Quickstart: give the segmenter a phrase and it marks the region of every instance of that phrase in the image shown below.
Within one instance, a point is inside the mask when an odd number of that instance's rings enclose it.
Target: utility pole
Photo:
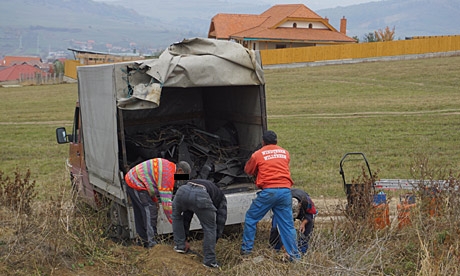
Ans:
[[[40,48],[39,34],[37,34],[37,55],[41,54],[40,53],[39,46]]]

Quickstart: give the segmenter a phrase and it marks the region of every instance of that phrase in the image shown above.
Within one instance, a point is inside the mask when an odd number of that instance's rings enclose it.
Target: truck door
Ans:
[[[70,137],[69,164],[72,185],[76,190],[81,198],[86,202],[92,206],[96,206],[95,205],[94,191],[89,182],[88,174],[86,168],[84,156],[83,135],[81,127],[80,107],[77,105],[75,112],[72,133]]]

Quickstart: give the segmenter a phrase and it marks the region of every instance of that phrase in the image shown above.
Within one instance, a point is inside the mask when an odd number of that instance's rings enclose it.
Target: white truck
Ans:
[[[259,53],[233,42],[199,38],[193,38],[172,44],[156,59],[78,67],[78,98],[71,134],[62,127],[55,129],[58,143],[70,143],[70,149],[67,161],[72,184],[82,200],[97,209],[110,202],[111,237],[122,239],[135,238],[135,227],[132,205],[125,191],[124,176],[131,167],[149,158],[162,157],[175,162],[186,160],[193,166],[190,178],[206,178],[214,181],[225,193],[228,203],[228,214],[227,225],[241,224],[248,208],[256,194],[257,190],[251,178],[244,173],[243,167],[252,152],[259,147],[263,131],[267,129],[265,82]],[[172,233],[172,227],[160,209],[158,221],[158,234]],[[195,216],[190,229],[201,229],[199,222]]]

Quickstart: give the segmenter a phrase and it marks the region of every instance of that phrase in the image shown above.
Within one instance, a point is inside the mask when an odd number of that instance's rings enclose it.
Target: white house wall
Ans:
[[[312,24],[312,28],[315,29],[328,29],[327,26],[326,26],[320,22],[316,22],[294,21],[287,21],[282,24],[278,27],[291,28],[292,28],[294,23],[298,24],[296,28],[309,28],[309,25]]]

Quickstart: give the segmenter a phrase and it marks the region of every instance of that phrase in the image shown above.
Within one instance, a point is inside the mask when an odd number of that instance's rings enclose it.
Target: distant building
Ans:
[[[42,78],[46,77],[46,73],[35,66],[27,64],[18,64],[16,65],[9,66],[0,70],[0,82],[13,83],[19,83],[25,81],[23,80]]]
[[[81,65],[88,65],[97,64],[110,63],[126,61],[139,60],[145,59],[144,57],[134,51],[133,53],[111,53],[94,51],[74,49],[70,48],[68,50],[72,51],[76,60],[78,60]]]
[[[40,57],[32,56],[5,56],[1,63],[0,67],[4,68],[16,65],[20,65],[25,64],[33,66],[45,72],[49,71],[49,66],[47,63],[43,63]]]
[[[234,41],[239,43],[248,48],[256,50],[287,48],[315,46],[353,43],[357,43],[356,40],[346,35],[346,27],[347,19],[341,18],[340,32],[330,25],[328,18],[323,18],[302,4],[283,4],[274,6],[259,15],[241,14],[217,14],[212,18],[208,34],[209,38]]]
[[[1,66],[8,66],[22,64],[28,64],[33,65],[39,63],[43,62],[42,61],[40,57],[32,56],[5,56],[1,63]]]

